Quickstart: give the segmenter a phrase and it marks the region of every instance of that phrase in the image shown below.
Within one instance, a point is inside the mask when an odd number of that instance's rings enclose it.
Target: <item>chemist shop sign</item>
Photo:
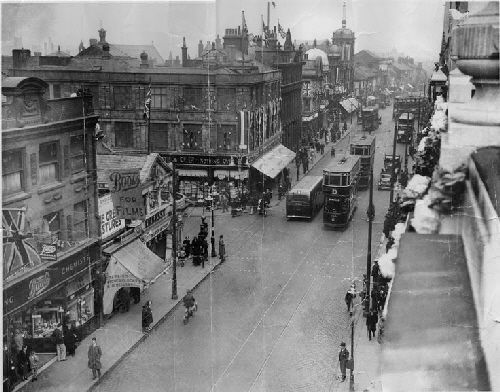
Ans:
[[[47,292],[86,269],[89,270],[92,264],[99,260],[99,244],[95,243],[89,247],[82,250],[59,261],[43,271],[30,276],[16,284],[4,289],[3,296],[3,308],[4,316],[8,314],[27,303],[37,299],[47,294]]]
[[[121,229],[125,228],[125,220],[117,218],[117,213],[112,200],[110,193],[104,196],[99,198],[98,209],[100,219],[101,229],[101,236],[103,240],[109,237],[116,232],[121,230]]]

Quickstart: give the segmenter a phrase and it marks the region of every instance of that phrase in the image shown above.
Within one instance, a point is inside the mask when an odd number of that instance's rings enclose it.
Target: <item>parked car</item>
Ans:
[[[391,188],[391,171],[389,170],[382,170],[378,183],[378,190],[390,190]]]

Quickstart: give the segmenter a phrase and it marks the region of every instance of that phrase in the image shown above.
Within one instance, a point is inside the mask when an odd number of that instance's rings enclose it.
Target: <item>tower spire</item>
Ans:
[[[346,3],[344,0],[343,7],[343,11],[342,24],[342,28],[345,29],[346,27]]]

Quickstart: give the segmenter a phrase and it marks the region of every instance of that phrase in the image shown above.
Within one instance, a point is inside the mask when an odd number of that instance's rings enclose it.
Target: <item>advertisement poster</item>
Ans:
[[[125,220],[117,218],[117,213],[112,200],[110,193],[99,198],[98,206],[98,210],[100,219],[101,229],[101,235],[103,240],[109,237],[116,232],[124,228],[125,228]]]
[[[146,210],[142,196],[142,191],[140,177],[140,169],[118,169],[110,171],[112,170],[106,172],[112,201],[115,209],[117,219],[121,219],[144,220],[146,216]]]

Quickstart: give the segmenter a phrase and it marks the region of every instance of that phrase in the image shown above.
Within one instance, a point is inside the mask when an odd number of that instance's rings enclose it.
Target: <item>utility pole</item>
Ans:
[[[392,204],[394,192],[395,174],[396,153],[397,135],[397,119],[396,119],[394,131],[393,144],[392,164],[391,167],[391,179],[390,200],[390,205]]]
[[[366,271],[366,291],[365,310],[365,314],[367,318],[369,313],[370,307],[370,297],[371,263],[372,256],[371,253],[372,231],[372,223],[375,212],[373,202],[373,166],[371,166],[369,188],[370,186],[369,196],[368,219],[369,223],[368,228],[368,243],[367,248]]]
[[[211,225],[212,229],[211,236],[211,257],[216,257],[217,255],[215,248],[215,227],[214,229],[215,223],[215,217],[214,213],[215,207],[215,201],[212,195],[211,214]]]
[[[354,327],[355,329],[354,320],[354,316],[350,316],[351,328],[351,357],[350,378],[349,391],[354,392]]]
[[[172,265],[173,276],[172,277],[172,294],[171,299],[175,300],[178,299],[177,290],[177,278],[176,274],[177,256],[177,222],[176,199],[177,182],[176,167],[176,163],[172,162],[173,173],[172,182],[172,195],[173,199],[172,212],[172,257],[173,258]]]
[[[410,143],[413,138],[413,131],[412,133],[413,127],[413,123],[411,128],[409,128],[409,117],[410,113],[408,111],[407,116],[407,120],[406,125],[407,127],[405,131],[406,136],[405,145],[405,172],[407,172],[408,156],[408,143]],[[411,130],[411,134],[410,132]]]

